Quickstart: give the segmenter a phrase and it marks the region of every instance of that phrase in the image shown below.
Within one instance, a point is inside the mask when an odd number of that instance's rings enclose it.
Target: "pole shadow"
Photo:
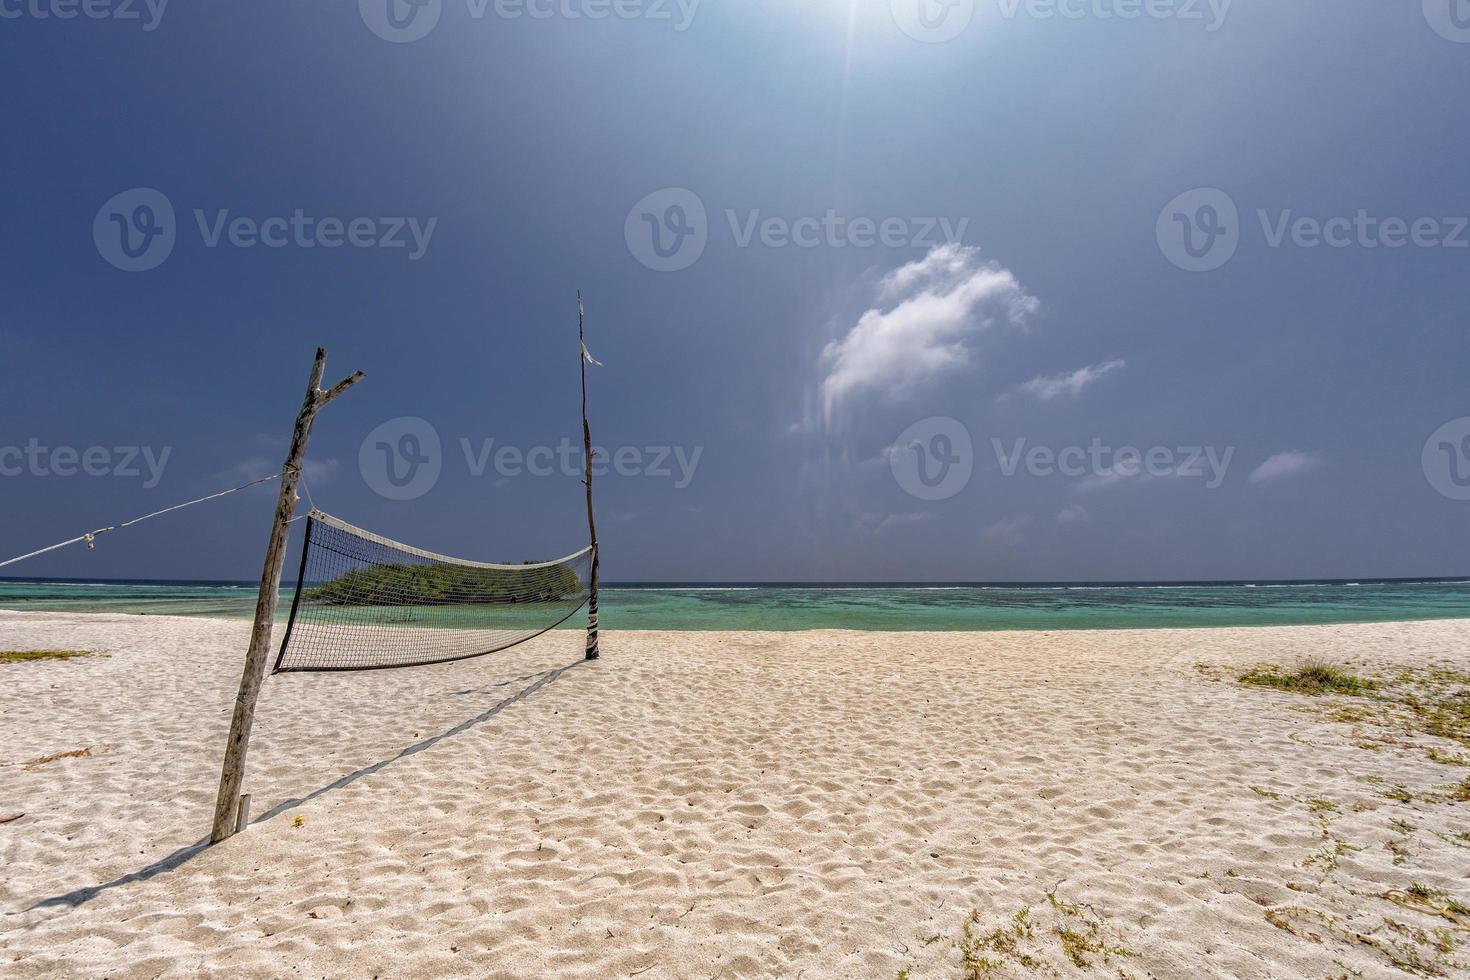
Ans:
[[[344,788],[363,778],[384,770],[394,763],[424,751],[444,740],[463,733],[493,718],[509,707],[529,697],[557,680],[569,671],[585,663],[585,658],[543,673],[520,678],[538,677],[533,683],[482,712],[444,732],[428,737],[405,748],[391,757],[358,769],[305,795],[283,801],[250,821],[250,825],[260,824],[332,791]],[[76,908],[113,889],[136,882],[149,880],[161,874],[175,870],[208,848],[208,838],[205,837],[139,869],[102,884],[86,887],[39,901],[20,911],[6,914],[16,915],[53,907]],[[467,694],[476,692],[464,691],[452,694]]]

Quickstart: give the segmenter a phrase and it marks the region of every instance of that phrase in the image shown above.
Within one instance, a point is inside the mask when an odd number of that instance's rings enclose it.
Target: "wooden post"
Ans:
[[[269,537],[251,637],[224,756],[221,778],[210,838],[212,844],[230,837],[237,829],[248,744],[271,641],[274,617],[290,525],[297,500],[296,490],[312,426],[319,411],[363,377],[362,372],[357,372],[325,392],[320,387],[325,371],[327,351],[318,347],[304,402],[296,420],[288,456],[283,467],[278,500]]]
[[[590,356],[585,345],[584,332],[584,310],[579,290],[577,296],[579,320],[579,360],[581,368],[582,423],[584,438],[584,456],[587,515],[591,548],[590,588],[588,611],[588,621],[585,656],[589,661],[600,657],[598,639],[599,552],[595,522],[592,491],[592,469],[593,455],[587,411],[587,366]]]

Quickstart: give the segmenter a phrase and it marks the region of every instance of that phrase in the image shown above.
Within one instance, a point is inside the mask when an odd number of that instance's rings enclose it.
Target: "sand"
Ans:
[[[1368,669],[1470,662],[1470,621],[1256,629],[1031,633],[603,633],[603,660],[582,664],[579,633],[559,631],[481,661],[393,671],[267,679],[246,777],[255,823],[226,844],[203,850],[247,625],[201,619],[0,613],[0,650],[79,646],[101,655],[62,663],[0,664],[0,822],[0,883],[0,976],[645,977],[956,977],[969,976],[1403,977],[1413,961],[1455,975],[1470,921],[1403,898],[1413,882],[1470,900],[1469,804],[1445,795],[1470,770],[1431,762],[1417,742],[1361,749],[1362,733],[1299,695],[1244,687],[1232,680],[1241,666],[1317,654]]]

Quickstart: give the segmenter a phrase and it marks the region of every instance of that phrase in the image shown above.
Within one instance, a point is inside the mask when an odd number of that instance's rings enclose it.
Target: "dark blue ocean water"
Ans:
[[[1470,580],[1367,580],[1360,581],[1088,584],[1084,583],[915,585],[911,584],[608,584],[601,597],[601,621],[605,629],[738,630],[857,629],[866,630],[965,630],[1196,627],[1345,623],[1470,617]],[[94,582],[0,579],[0,609],[249,618],[253,611],[256,586],[243,582]],[[289,603],[294,585],[282,589],[283,602]],[[573,617],[565,628],[580,628],[580,617]]]

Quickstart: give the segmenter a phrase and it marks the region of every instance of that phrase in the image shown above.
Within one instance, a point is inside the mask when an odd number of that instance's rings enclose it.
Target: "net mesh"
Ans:
[[[393,542],[313,509],[308,520],[301,571],[284,640],[274,672],[339,671],[413,666],[465,659],[501,650],[552,629],[578,611],[587,602],[591,547],[553,562],[503,565],[462,561]]]

